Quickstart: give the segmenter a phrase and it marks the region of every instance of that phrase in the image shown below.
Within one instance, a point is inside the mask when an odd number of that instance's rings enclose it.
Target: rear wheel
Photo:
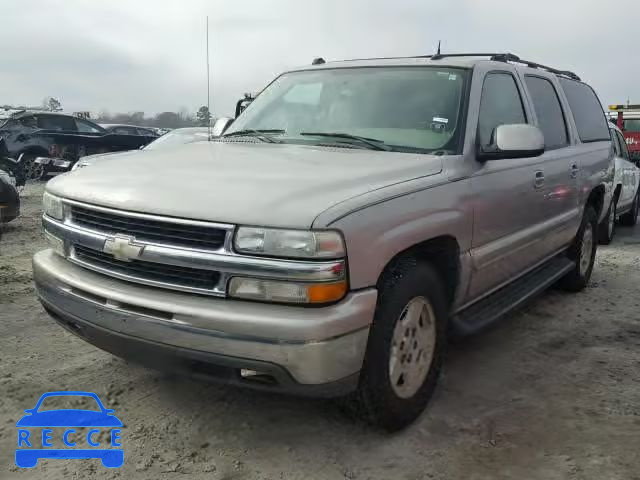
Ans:
[[[609,245],[613,239],[615,230],[616,213],[617,203],[617,198],[614,197],[611,202],[607,215],[601,224],[599,225],[598,230],[599,242],[600,244]]]
[[[640,208],[640,190],[634,198],[632,207],[630,211],[620,216],[620,224],[627,226],[635,226],[637,222],[638,215]]]
[[[350,413],[388,431],[396,431],[407,426],[420,416],[433,394],[442,365],[448,307],[442,282],[434,269],[428,264],[419,262],[414,259],[403,259],[386,273],[381,283],[379,300],[369,338],[367,350],[357,391],[348,398],[346,404]]]
[[[575,263],[575,267],[564,277],[560,280],[560,286],[566,290],[576,292],[585,288],[591,276],[595,260],[595,256],[597,247],[597,217],[594,208],[587,204],[579,230],[573,243],[567,252],[568,257]]]

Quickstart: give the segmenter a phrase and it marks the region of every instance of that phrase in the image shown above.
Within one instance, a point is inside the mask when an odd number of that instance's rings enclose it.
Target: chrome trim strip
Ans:
[[[210,222],[157,215],[126,211],[84,203],[62,197],[61,200],[64,204],[75,205],[89,209],[127,217],[145,219],[150,220],[163,221],[171,223],[186,225],[191,225],[229,230],[234,230],[234,225],[230,224]]]
[[[221,297],[226,297],[226,289],[227,277],[224,275],[220,275],[220,279],[213,289],[205,289],[194,287],[187,287],[166,282],[161,282],[120,273],[109,269],[104,268],[85,262],[77,257],[73,248],[71,248],[71,252],[68,260],[83,267],[112,277],[131,282],[157,287],[188,292]]]
[[[221,296],[225,295],[227,282],[232,276],[237,275],[277,280],[311,282],[330,282],[346,278],[346,268],[344,260],[314,261],[289,260],[247,256],[227,251],[203,251],[180,247],[172,247],[140,241],[136,241],[144,246],[139,259],[148,262],[210,270],[220,272],[220,278],[216,287],[212,290],[188,287],[143,279],[115,272],[86,263],[76,257],[72,248],[75,243],[102,252],[106,240],[112,236],[96,232],[67,223],[63,223],[43,215],[43,223],[45,230],[61,239],[65,242],[65,251],[69,253],[69,260],[82,266],[114,277],[138,283],[196,293]]]

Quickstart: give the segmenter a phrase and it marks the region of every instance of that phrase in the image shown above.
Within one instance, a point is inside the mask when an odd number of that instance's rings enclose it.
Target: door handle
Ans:
[[[570,170],[570,177],[573,178],[577,178],[579,170],[578,166],[575,163],[571,165]]]
[[[542,187],[544,185],[545,181],[545,177],[543,171],[536,171],[535,173],[534,184],[534,188],[538,189]]]

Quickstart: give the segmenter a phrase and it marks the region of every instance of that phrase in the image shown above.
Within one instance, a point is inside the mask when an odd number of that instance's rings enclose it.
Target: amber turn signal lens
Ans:
[[[347,292],[347,284],[345,280],[340,282],[309,285],[307,287],[307,296],[309,303],[328,303],[337,301],[343,298]]]

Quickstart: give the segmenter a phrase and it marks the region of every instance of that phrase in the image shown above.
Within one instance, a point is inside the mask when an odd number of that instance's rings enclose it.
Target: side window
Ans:
[[[0,124],[0,130],[10,131],[17,130],[20,128],[20,124],[22,124],[22,120],[18,121],[19,120],[8,120],[2,124]]]
[[[532,99],[538,121],[539,126],[544,135],[546,149],[553,149],[562,147],[568,145],[567,129],[561,105],[556,91],[552,83],[547,79],[530,75],[526,75],[525,80]]]
[[[491,136],[495,128],[500,125],[509,124],[519,124],[526,123],[526,119],[521,97],[514,78],[511,74],[505,73],[490,73],[485,78],[482,93],[478,124],[478,136],[480,144],[484,146],[491,144]]]
[[[44,115],[37,117],[38,127],[46,130],[67,131],[76,131],[75,120],[71,117],[60,116],[54,115]]]
[[[111,130],[111,133],[127,135],[136,135],[138,134],[136,129],[134,128],[123,126],[118,126],[120,127],[116,127]]]
[[[616,157],[621,157],[621,148],[619,140],[616,134],[616,130],[610,129],[611,137],[611,141],[614,149],[614,153]]]
[[[22,126],[29,128],[37,128],[37,125],[36,118],[32,116],[28,116],[20,119],[19,121]]]
[[[78,119],[76,119],[75,122],[77,129],[79,132],[88,133],[100,133],[103,131],[91,123],[84,120]]]
[[[629,154],[627,146],[626,141],[621,133],[615,130],[615,134],[620,144],[621,152],[621,157],[625,159],[625,160],[629,160]]]
[[[580,138],[582,142],[592,142],[609,140],[608,127],[606,118],[602,107],[594,91],[587,85],[583,83],[561,77],[560,82],[568,100],[577,129]]]

